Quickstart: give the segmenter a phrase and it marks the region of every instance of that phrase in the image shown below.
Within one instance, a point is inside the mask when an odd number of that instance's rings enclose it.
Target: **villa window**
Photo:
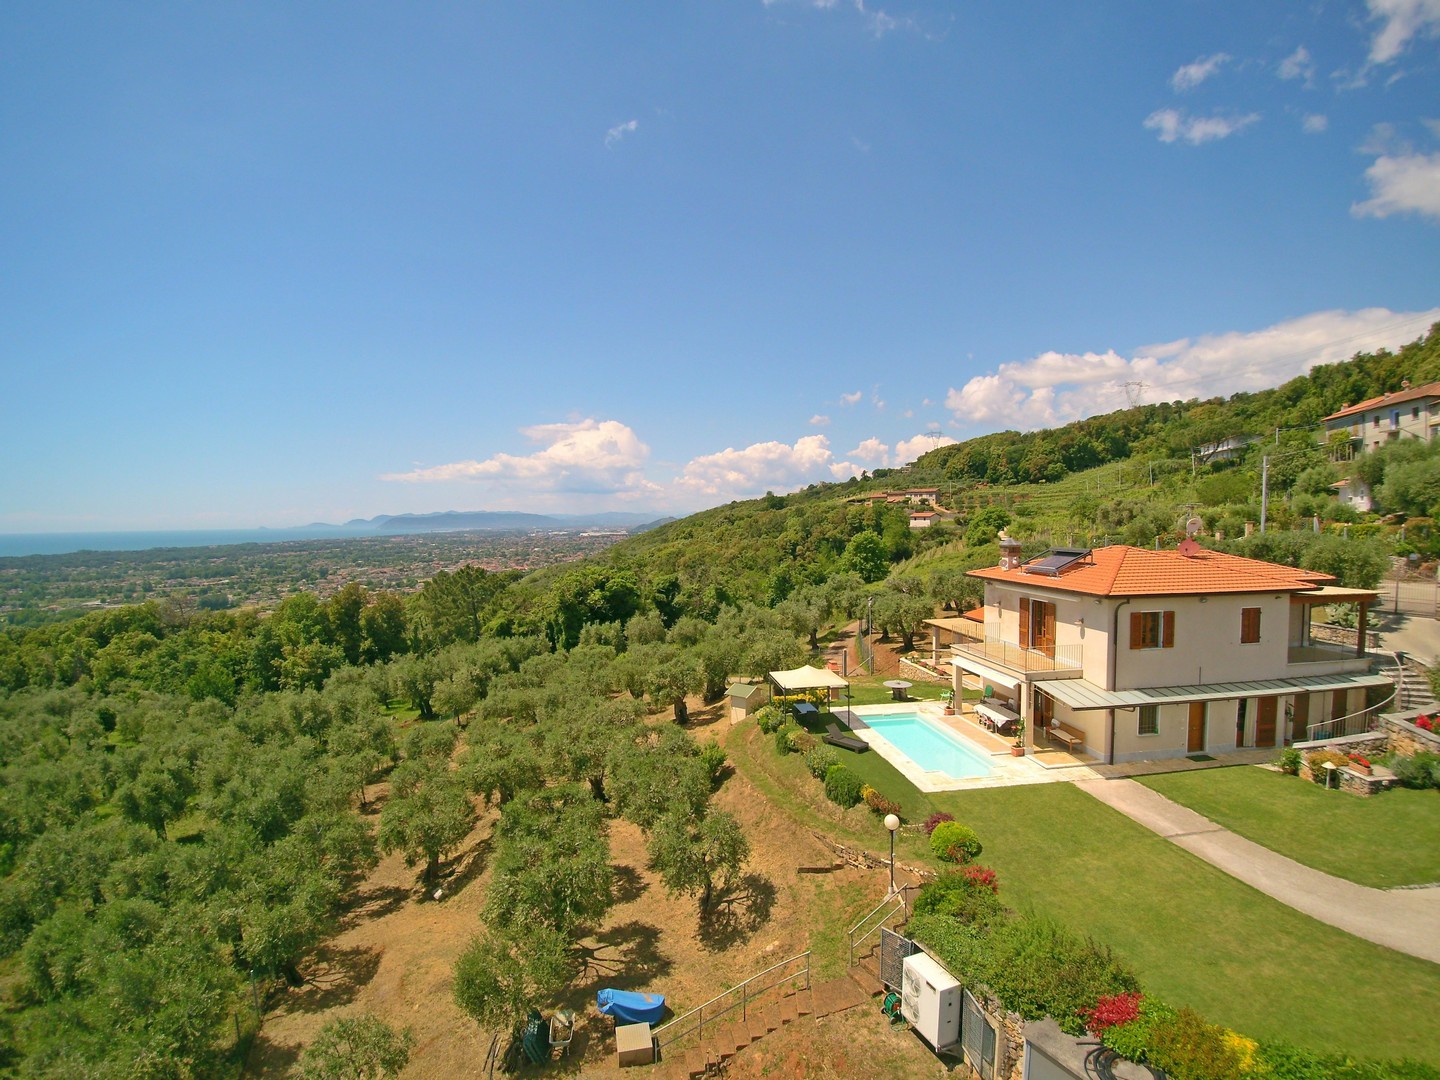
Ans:
[[[1139,706],[1138,735],[1157,735],[1159,731],[1159,706],[1155,704]]]
[[[1391,428],[1398,428],[1400,424],[1400,410],[1392,410],[1391,417]]]
[[[1174,648],[1175,611],[1138,611],[1131,613],[1130,624],[1130,646],[1132,650],[1141,649]]]
[[[1249,644],[1258,643],[1260,639],[1261,609],[1256,607],[1242,609],[1241,616],[1241,635],[1240,640],[1242,644]]]

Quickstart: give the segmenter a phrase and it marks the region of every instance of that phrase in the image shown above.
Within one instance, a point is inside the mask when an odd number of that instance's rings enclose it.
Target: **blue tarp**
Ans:
[[[600,1013],[615,1017],[620,1023],[657,1023],[664,1011],[664,996],[602,988],[597,994],[597,1002]]]

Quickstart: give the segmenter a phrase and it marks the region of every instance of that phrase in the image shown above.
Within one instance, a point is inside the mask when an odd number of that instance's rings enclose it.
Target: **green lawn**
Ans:
[[[1133,966],[1147,990],[1176,1005],[1191,1005],[1212,1020],[1253,1036],[1373,1057],[1413,1057],[1440,1065],[1440,1045],[1434,1038],[1433,1002],[1440,999],[1440,967],[1363,941],[1304,916],[1224,874],[1065,783],[925,796],[892,771],[893,781],[874,785],[902,803],[907,821],[920,821],[933,809],[945,809],[977,829],[986,847],[980,861],[999,871],[1002,897],[1015,908],[1046,914],[1111,946]],[[758,788],[802,823],[881,853],[887,841],[882,826],[861,810],[835,812],[796,754],[778,758],[771,742],[752,730],[737,730],[729,743],[732,758]],[[897,851],[902,862],[931,862],[923,832],[902,830]],[[845,763],[882,774],[871,753]]]
[[[850,701],[856,705],[866,705],[890,703],[893,699],[892,691],[882,683],[892,676],[851,676]],[[907,692],[907,699],[912,700],[938,701],[945,690],[950,689],[947,683],[928,683],[915,681]],[[832,704],[844,705],[844,692],[842,691],[840,700]]]
[[[1357,797],[1252,765],[1145,777],[1139,782],[1253,841],[1310,867],[1375,888],[1440,882],[1440,793],[1399,788],[1368,798]]]

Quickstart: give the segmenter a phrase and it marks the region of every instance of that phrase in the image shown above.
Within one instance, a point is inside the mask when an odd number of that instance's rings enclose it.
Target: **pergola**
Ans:
[[[769,672],[768,677],[780,693],[789,694],[811,689],[848,689],[849,681],[832,671],[807,665],[793,670]]]

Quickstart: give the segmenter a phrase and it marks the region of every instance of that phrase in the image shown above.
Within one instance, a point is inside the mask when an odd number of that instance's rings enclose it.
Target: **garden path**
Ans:
[[[1130,779],[1080,780],[1075,786],[1233,877],[1318,920],[1372,942],[1440,964],[1440,886],[1386,890],[1365,887],[1309,868],[1233,833],[1197,813]]]

